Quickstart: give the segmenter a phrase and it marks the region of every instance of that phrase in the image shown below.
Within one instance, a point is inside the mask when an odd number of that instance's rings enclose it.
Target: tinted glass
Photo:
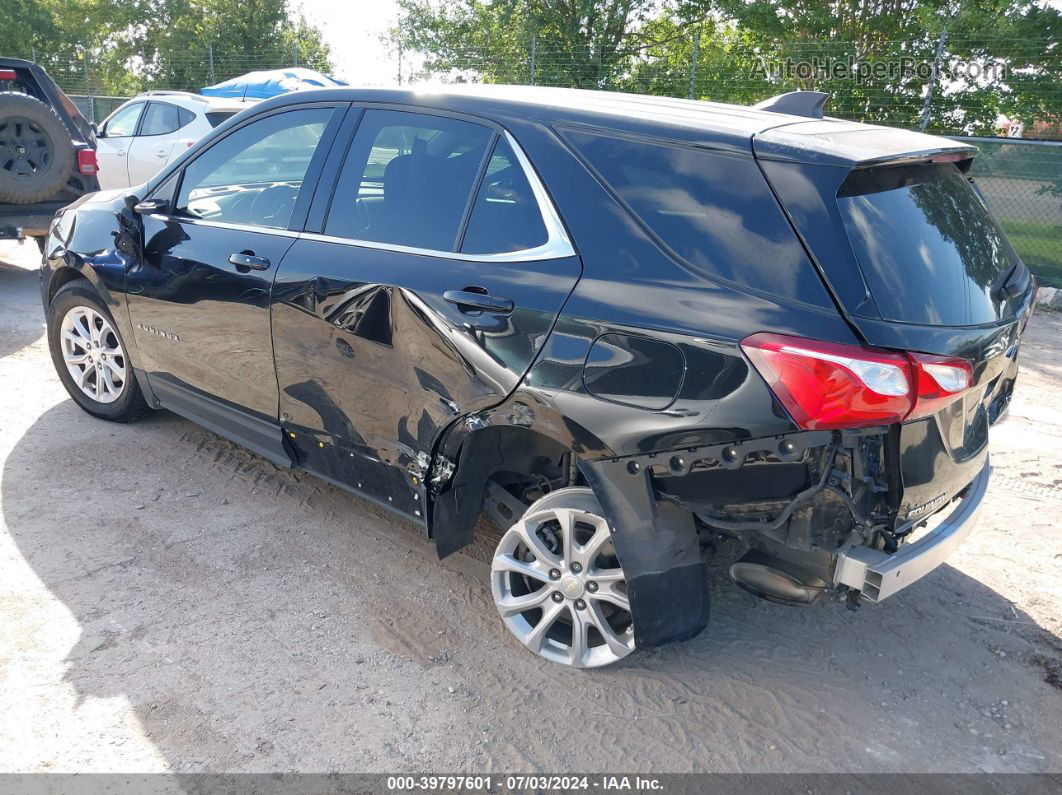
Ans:
[[[103,132],[106,137],[125,137],[132,136],[136,129],[137,122],[145,103],[135,103],[115,113],[104,125]]]
[[[212,128],[216,127],[224,121],[234,115],[235,115],[236,111],[213,111],[205,114],[208,122]]]
[[[752,158],[694,148],[570,131],[565,135],[603,179],[655,235],[683,261],[707,274],[778,296],[823,306],[832,305],[819,277]]]
[[[195,117],[195,114],[188,110],[183,108],[178,108],[178,129],[187,125],[193,121]]]
[[[230,134],[199,156],[186,167],[176,206],[176,213],[197,218],[286,229],[304,176],[333,110],[324,108],[285,112],[252,123]]]
[[[953,164],[887,168],[853,172],[840,189],[837,201],[854,251],[883,319],[934,325],[972,325],[1000,319],[1004,304],[994,292],[1019,260],[973,187]]]
[[[539,207],[526,176],[510,146],[504,138],[499,138],[487,167],[485,175],[478,192],[465,234],[461,250],[466,253],[481,254],[501,253],[532,248],[546,243],[547,235]]]
[[[178,129],[180,125],[178,107],[161,103],[149,103],[141,126],[140,135],[150,136],[167,134]]]
[[[473,123],[429,115],[403,112],[370,110],[365,113],[349,149],[324,228],[328,235],[442,251],[453,251],[464,213],[493,131]]]

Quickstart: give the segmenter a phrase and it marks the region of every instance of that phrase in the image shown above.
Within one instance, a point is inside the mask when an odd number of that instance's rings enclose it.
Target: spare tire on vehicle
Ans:
[[[0,92],[0,202],[27,204],[46,200],[53,197],[67,182],[75,163],[75,152],[70,134],[57,114],[46,104],[29,95],[13,92]]]

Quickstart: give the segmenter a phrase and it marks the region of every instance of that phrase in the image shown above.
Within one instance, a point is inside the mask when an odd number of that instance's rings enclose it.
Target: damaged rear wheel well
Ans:
[[[441,558],[472,543],[475,538],[475,525],[487,502],[487,495],[492,489],[503,488],[510,498],[501,500],[501,520],[508,519],[506,512],[514,514],[521,504],[526,505],[551,490],[574,485],[585,485],[576,465],[574,452],[559,441],[528,428],[498,425],[470,432],[462,442],[453,460],[453,474],[435,497],[431,514],[431,533]]]

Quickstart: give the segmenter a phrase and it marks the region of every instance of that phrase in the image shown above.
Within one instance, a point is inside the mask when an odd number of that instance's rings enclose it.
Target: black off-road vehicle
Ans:
[[[40,66],[30,61],[0,57],[0,239],[33,237],[42,245],[52,218],[59,209],[85,194],[98,190],[95,138],[92,128],[73,103]]]

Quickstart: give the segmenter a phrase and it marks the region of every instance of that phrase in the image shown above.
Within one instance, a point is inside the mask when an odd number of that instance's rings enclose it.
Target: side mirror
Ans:
[[[149,199],[135,204],[133,210],[137,213],[143,215],[148,215],[158,213],[164,214],[169,212],[170,208],[170,201],[163,199]]]

